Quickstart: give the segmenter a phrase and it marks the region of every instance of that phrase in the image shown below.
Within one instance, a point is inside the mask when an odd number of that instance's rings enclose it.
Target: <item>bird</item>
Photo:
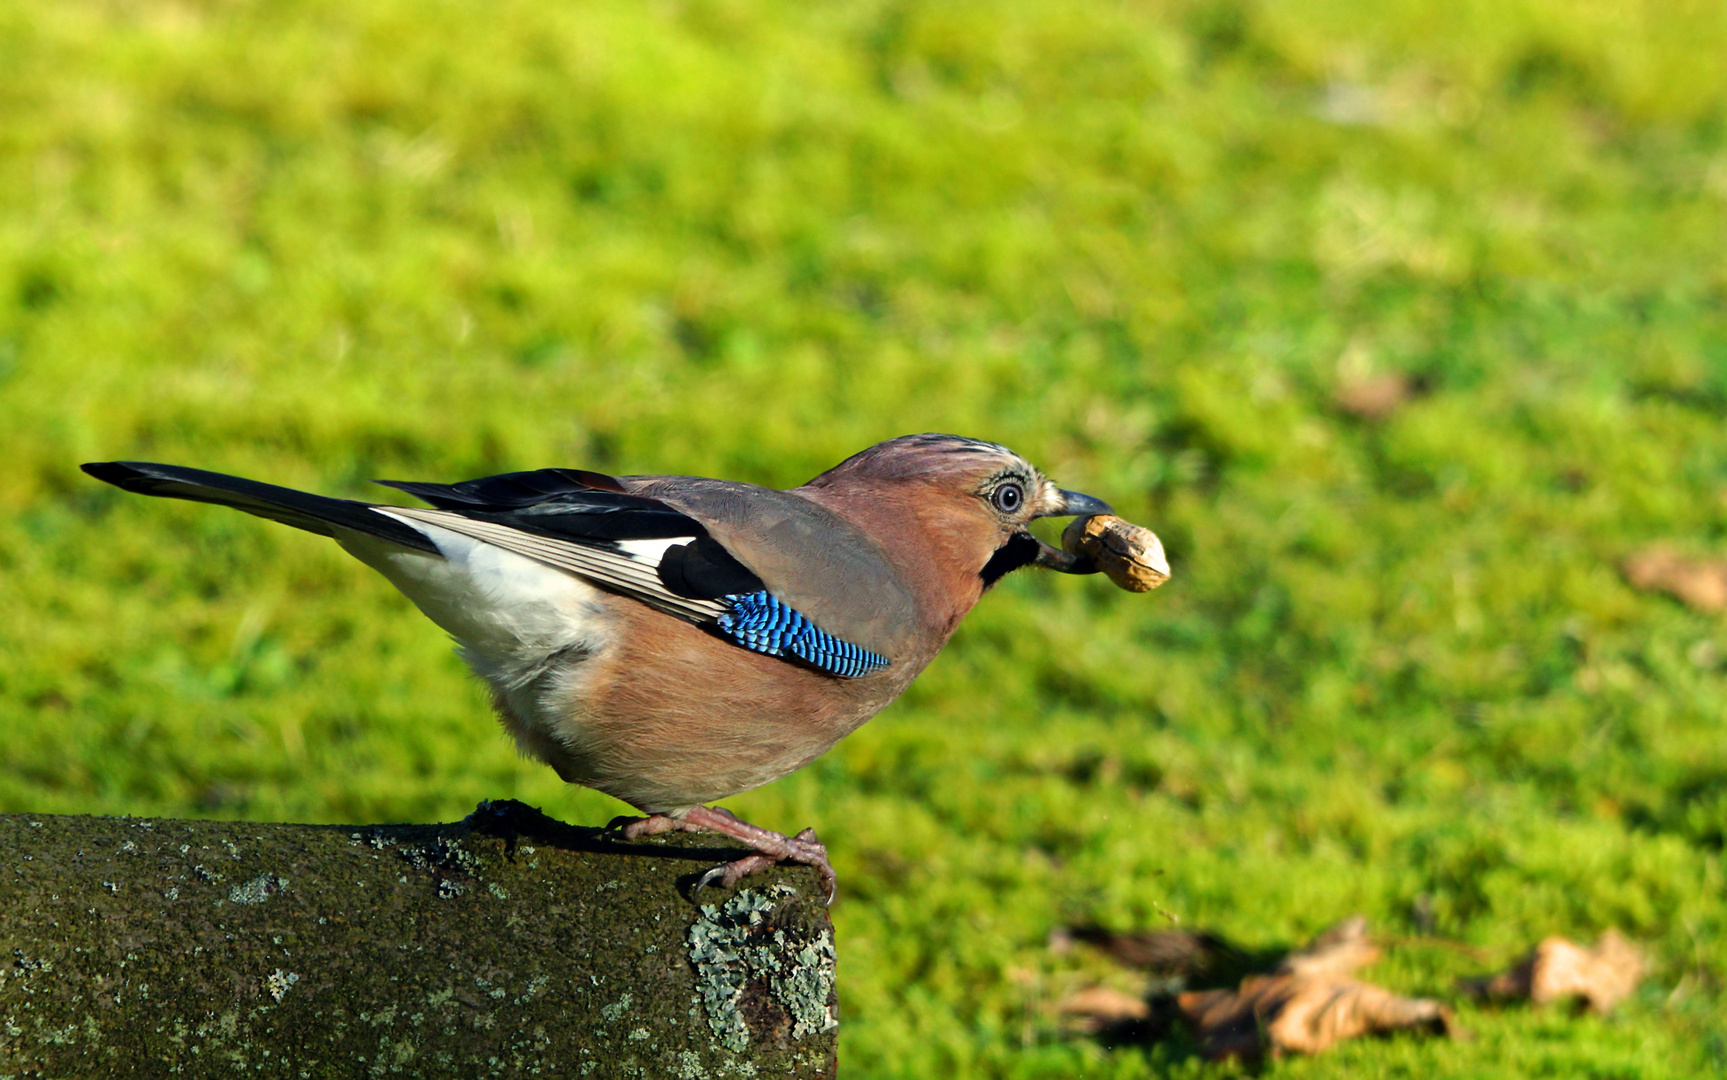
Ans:
[[[753,853],[713,868],[697,884],[726,887],[781,860],[813,866],[830,902],[838,882],[824,846],[810,828],[790,836],[751,824],[712,804],[804,768],[898,697],[939,652],[974,605],[1007,574],[1030,565],[1083,574],[1097,567],[1036,538],[1027,528],[1036,519],[1113,513],[1101,499],[1060,488],[1024,458],[998,443],[927,432],[890,439],[860,451],[800,486],[782,490],[736,481],[674,475],[614,475],[565,467],[514,472],[455,483],[377,481],[427,503],[418,508],[333,498],[196,468],[135,461],[85,463],[85,473],[130,492],[227,506],[327,537],[383,576],[454,640],[462,658],[488,689],[499,720],[524,754],[550,766],[564,781],[613,795],[644,815],[612,822],[630,840],[676,830],[715,833],[741,841]]]

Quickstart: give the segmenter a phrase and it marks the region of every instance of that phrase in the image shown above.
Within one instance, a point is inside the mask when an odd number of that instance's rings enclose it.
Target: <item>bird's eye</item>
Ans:
[[[1009,482],[998,486],[992,494],[992,503],[997,510],[1003,513],[1011,514],[1017,512],[1021,507],[1024,496],[1022,487],[1017,483]]]

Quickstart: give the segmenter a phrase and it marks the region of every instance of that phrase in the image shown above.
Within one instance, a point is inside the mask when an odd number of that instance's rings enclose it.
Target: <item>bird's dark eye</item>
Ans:
[[[1000,512],[1010,514],[1017,512],[1023,503],[1024,493],[1022,487],[1017,483],[1009,482],[998,486],[991,495],[993,506]]]

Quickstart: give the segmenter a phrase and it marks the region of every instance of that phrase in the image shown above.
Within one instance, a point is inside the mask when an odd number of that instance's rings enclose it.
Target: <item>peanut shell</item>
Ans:
[[[1169,578],[1169,569],[1161,542],[1152,531],[1111,515],[1094,515],[1075,519],[1062,533],[1062,546],[1069,554],[1088,557],[1119,587],[1130,592],[1147,592],[1163,583]]]

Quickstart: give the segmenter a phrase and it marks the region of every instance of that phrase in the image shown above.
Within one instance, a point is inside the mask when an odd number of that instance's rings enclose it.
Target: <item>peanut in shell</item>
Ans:
[[[1069,554],[1088,558],[1120,588],[1133,592],[1147,592],[1164,583],[1169,578],[1169,569],[1161,541],[1152,531],[1114,516],[1100,514],[1075,519],[1062,533],[1062,548]]]

